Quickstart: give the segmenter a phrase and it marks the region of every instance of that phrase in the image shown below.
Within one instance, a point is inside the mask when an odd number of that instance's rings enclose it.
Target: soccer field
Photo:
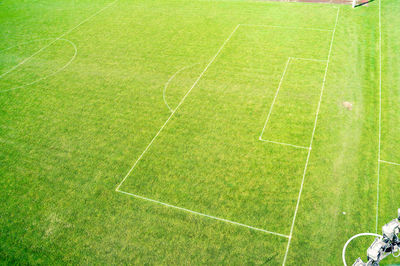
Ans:
[[[400,3],[396,0],[376,0],[354,9],[350,5],[228,0],[102,0],[94,1],[40,0],[36,1],[4,0],[0,5],[0,264],[199,264],[342,265],[342,247],[349,238],[358,233],[381,233],[381,226],[395,218],[400,204]],[[347,250],[347,263],[351,265],[358,256],[364,258],[373,236],[354,240]],[[400,259],[390,256],[384,263],[400,263]]]

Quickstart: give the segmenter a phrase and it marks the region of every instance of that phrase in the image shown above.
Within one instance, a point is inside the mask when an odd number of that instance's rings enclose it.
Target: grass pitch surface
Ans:
[[[0,5],[0,218],[0,260],[5,263],[54,264],[78,263],[83,264],[266,264],[311,265],[340,264],[342,248],[347,239],[358,233],[375,231],[378,216],[378,228],[395,217],[398,203],[400,165],[398,146],[400,128],[398,76],[400,36],[396,26],[400,5],[395,1],[383,1],[381,24],[379,28],[379,0],[357,9],[339,5],[238,1],[84,1],[3,1]],[[356,240],[348,249],[348,263],[364,254],[372,238]],[[351,112],[341,105],[345,100],[354,104]],[[376,216],[377,188],[379,187],[379,208]]]

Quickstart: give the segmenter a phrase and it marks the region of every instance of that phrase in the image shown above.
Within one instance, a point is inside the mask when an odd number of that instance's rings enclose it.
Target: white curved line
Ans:
[[[0,75],[0,79],[4,76],[10,73],[19,67],[24,64],[36,55],[53,44],[58,40],[54,38],[47,38],[45,39],[40,39],[26,42],[17,44],[17,45],[1,50],[1,52],[12,49],[13,48],[30,43],[42,41],[47,40],[52,40],[52,42],[50,42],[50,44],[40,49],[34,53],[17,64],[9,69],[9,70],[1,74]]]
[[[348,240],[345,244],[342,251],[342,256],[343,264],[346,266],[347,266],[347,264],[345,258],[345,252],[348,245],[351,241],[358,237],[363,236],[374,236],[383,238],[382,237],[382,236],[378,234],[372,233],[362,233],[355,235]]]
[[[2,52],[24,45],[36,42],[53,40],[51,41],[52,45],[55,41],[54,42],[55,38],[43,38],[41,39],[33,40],[21,43],[19,43],[16,45],[3,49],[0,50],[0,52]],[[10,73],[28,61],[38,53],[36,51],[35,53],[26,58],[5,72],[1,74],[0,75],[0,79],[4,76]]]
[[[111,3],[107,5],[89,17],[82,21],[78,24],[72,28],[65,32],[43,47],[31,55],[30,57],[26,58],[18,64],[13,67],[8,71],[0,75],[0,78],[9,73],[20,66],[21,65],[28,61],[31,58],[38,54],[42,51],[49,47],[54,43],[59,40],[60,40],[65,36],[85,23],[114,4],[120,0],[116,0]]]
[[[63,66],[56,71],[48,75],[38,79],[32,82],[19,86],[9,89],[0,91],[0,93],[6,92],[14,90],[19,89],[35,84],[48,78],[55,75],[63,70],[70,65],[75,58],[76,58],[78,50],[75,44],[71,41],[67,39],[63,39],[61,38],[55,41],[63,41],[67,42],[73,46],[74,50],[74,54],[70,60]],[[5,75],[11,72],[21,65],[27,61],[29,60],[25,59],[23,61],[8,71],[1,75],[0,74],[0,79]],[[49,39],[39,39],[41,40],[37,40],[24,43],[13,46],[3,50],[0,51],[3,51],[8,50],[16,47],[19,46],[26,44],[43,40],[51,40]],[[27,58],[29,59],[33,57],[32,56]]]
[[[197,63],[195,64],[181,68],[181,69],[174,73],[166,83],[163,90],[163,99],[165,104],[171,112],[174,112],[174,110],[170,108],[170,107],[167,102],[166,97],[166,91],[170,83],[176,76],[178,74],[184,70],[185,70],[201,63]]]

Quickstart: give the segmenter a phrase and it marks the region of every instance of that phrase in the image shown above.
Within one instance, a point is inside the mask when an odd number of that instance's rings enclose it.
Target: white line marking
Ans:
[[[59,36],[60,37],[55,38],[54,40],[43,47],[34,53],[30,56],[26,58],[16,65],[7,71],[2,74],[0,74],[0,79],[4,76],[8,74],[17,68],[25,63],[33,57],[59,40],[83,24],[111,6],[115,4],[115,3],[120,0],[116,0],[101,9],[75,26]]]
[[[323,62],[327,62],[327,60],[325,59],[318,59],[308,58],[304,58],[290,57],[294,60],[299,60],[312,61]]]
[[[308,147],[307,147],[296,145],[280,142],[268,140],[266,140],[259,138],[260,141],[272,143],[281,145],[290,146],[296,148],[304,149],[308,150],[312,148]]]
[[[286,63],[283,74],[282,73],[281,79],[280,81],[277,89],[273,100],[271,105],[263,128],[261,134],[259,138],[261,140],[264,133],[267,125],[269,121],[274,105],[276,101],[276,99],[279,93],[279,91],[283,82],[283,80],[286,74],[288,67],[290,63],[291,57],[289,57]]]
[[[14,90],[23,88],[37,83],[55,75],[63,70],[69,66],[76,57],[78,52],[78,50],[75,44],[71,41],[66,39],[61,38],[57,40],[60,41],[65,41],[71,44],[73,47],[75,51],[74,54],[70,60],[63,66],[54,72],[48,75],[38,79],[32,82],[19,86],[9,89],[4,90],[0,90],[0,93],[6,92]],[[11,47],[4,50],[8,50],[14,47]],[[35,42],[33,41],[29,42],[26,43],[28,43]],[[35,40],[38,41],[40,40]]]
[[[32,43],[37,42],[44,41],[48,41],[56,39],[54,38],[42,38],[40,39],[32,40],[20,43],[17,43],[17,44],[7,48],[3,49],[0,50],[0,52],[3,52],[14,48],[17,47]]]
[[[391,162],[382,160],[379,160],[379,162],[389,164],[396,165],[400,166],[400,163]]]
[[[295,29],[300,30],[305,30],[322,31],[327,31],[331,32],[334,30],[326,29],[313,28],[303,27],[297,27],[289,26],[271,25],[267,25],[249,24],[239,24],[242,26],[259,27],[277,28]]]
[[[174,208],[183,211],[209,218],[228,223],[258,231],[286,238],[289,238],[289,236],[282,234],[262,229],[251,226],[244,224],[221,218],[209,215],[194,211],[184,208],[176,206],[166,203],[151,199],[141,196],[126,192],[125,191],[117,190],[117,192],[118,192],[144,200],[159,204],[168,207]]]
[[[342,250],[342,260],[344,265],[347,266],[346,259],[345,260],[346,251],[347,247],[352,240],[361,236],[371,236],[380,237],[382,240],[382,236],[378,234],[370,233],[362,233],[355,235],[350,238],[345,244]]]
[[[379,11],[378,9],[379,17],[379,117],[378,121],[379,125],[378,124],[379,129],[378,140],[378,151],[377,182],[377,194],[376,213],[376,234],[378,231],[379,209],[379,194],[380,178],[381,148],[381,124],[382,96],[382,51],[381,47],[382,41],[381,20],[381,0],[379,0]]]
[[[170,83],[176,76],[178,74],[184,70],[185,70],[199,64],[200,63],[198,63],[188,66],[186,66],[182,68],[173,74],[170,78],[166,83],[164,87],[163,94],[163,99],[165,104],[172,113],[174,110],[170,108],[170,107],[167,102],[166,97],[166,92],[168,87]]]
[[[115,191],[139,198],[145,200],[160,204],[165,206],[174,208],[210,218],[249,228],[260,231],[284,237],[289,239],[286,255],[285,253],[285,261],[292,236],[293,227],[295,218],[294,218],[293,222],[290,236],[273,232],[258,228],[253,227],[228,220],[204,214],[193,211],[151,199],[147,198],[127,192],[121,191],[120,188],[125,181],[135,168],[138,163],[151,146],[170,120],[199,81],[206,72],[210,66],[215,60],[237,30],[242,24],[238,24],[232,32],[228,37],[200,75],[192,86],[181,100],[178,105],[173,111],[169,117],[156,134],[150,142],[142,153],[135,162],[126,175],[116,188]],[[327,62],[327,66],[324,79],[323,88],[326,78],[326,76],[329,64],[330,54],[332,49],[333,39],[336,29],[337,22],[339,14],[339,8],[338,10],[335,27],[333,31],[331,45]],[[244,26],[257,26],[278,28],[286,28],[312,30],[320,30],[322,29],[318,29],[306,28],[290,27],[276,26],[260,25],[256,25],[244,24]],[[316,125],[316,121],[315,123],[311,141],[307,158],[306,166],[307,166],[312,146],[312,141],[314,136]],[[290,56],[287,62],[286,67],[279,86],[280,87],[290,61]],[[305,168],[302,185],[299,195],[301,195],[301,191],[303,186],[306,170],[306,167]],[[316,118],[317,119],[320,105],[319,102]],[[296,215],[299,203],[299,199],[298,201],[295,214]],[[321,103],[323,87],[322,89],[320,99]],[[323,30],[321,31],[332,31],[330,30]],[[263,132],[260,137],[261,138]],[[275,97],[276,100],[276,94]]]
[[[310,147],[306,147],[298,145],[289,144],[281,142],[274,141],[268,140],[263,139],[262,137],[264,133],[271,116],[274,105],[280,89],[283,82],[283,80],[287,72],[287,70],[291,60],[303,60],[310,61],[327,62],[327,60],[314,59],[310,58],[303,58],[289,57],[287,62],[283,73],[277,89],[272,103],[263,128],[261,134],[259,138],[260,141],[263,141],[272,143],[285,145],[304,149],[311,149]]]
[[[159,135],[168,123],[175,113],[183,103],[194,87],[195,87],[206,72],[210,66],[215,60],[237,30],[239,28],[240,24],[238,24],[234,29],[232,32],[224,42],[217,52],[199,76],[192,86],[181,100],[178,105],[171,114],[156,134],[139,157],[135,162],[121,182],[117,187],[116,190],[117,192],[121,186],[134,169],[143,156],[148,150]]]
[[[293,236],[293,232],[296,218],[301,198],[303,188],[309,160],[311,154],[311,150],[315,133],[318,119],[319,112],[325,86],[325,84],[329,67],[329,63],[330,61],[333,44],[339,16],[340,8],[338,8],[335,25],[332,35],[329,51],[328,56],[323,82],[321,90],[320,98],[317,109],[314,126],[313,131],[311,138],[310,145],[310,149],[308,152],[307,158],[304,169],[302,181],[300,189],[296,206],[289,236],[289,240],[287,246],[283,262],[282,266],[283,265],[285,265],[291,242],[291,240]]]

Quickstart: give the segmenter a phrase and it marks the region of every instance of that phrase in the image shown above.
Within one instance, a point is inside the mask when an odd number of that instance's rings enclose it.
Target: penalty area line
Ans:
[[[173,110],[174,111],[169,105],[166,98],[166,92],[168,87],[171,82],[179,73],[196,65],[198,65],[201,63],[197,63],[192,65],[186,66],[180,69],[171,76],[164,86],[163,93],[163,99],[165,104],[172,114]]]
[[[242,26],[257,27],[274,28],[281,28],[290,29],[303,30],[320,31],[324,31],[331,32],[334,30],[328,29],[313,28],[303,27],[286,26],[276,25],[271,25],[253,24],[239,24]]]
[[[318,121],[319,114],[326,81],[329,68],[330,61],[335,35],[339,17],[340,12],[340,8],[338,8],[336,18],[334,29],[332,32],[331,40],[328,54],[328,58],[326,64],[325,72],[321,90],[320,97],[315,117],[314,126],[310,142],[310,149],[308,153],[304,169],[303,174],[302,180],[299,192],[295,210],[290,231],[289,238],[284,258],[282,265],[285,265],[288,255],[292,238],[293,237],[294,227],[301,199],[302,193],[304,187],[305,179],[307,172],[311,151]]]
[[[118,192],[140,199],[163,205],[163,206],[172,208],[191,213],[197,215],[224,222],[235,225],[262,232],[286,238],[290,238],[288,237],[290,236],[282,234],[255,227],[240,223],[225,219],[210,215],[198,212],[184,208],[173,205],[155,200],[138,195],[131,193],[119,190],[115,190]]]
[[[261,140],[271,116],[273,108],[275,103],[281,87],[285,76],[287,72],[291,59],[291,57],[289,57],[287,61],[282,75],[273,100],[268,113],[265,123],[259,138]]]
[[[291,57],[293,60],[297,60],[312,61],[321,62],[325,62],[328,60],[324,59],[319,59],[309,58],[305,58]]]
[[[305,149],[307,150],[311,149],[310,147],[306,147],[292,144],[280,142],[275,141],[267,140],[260,138],[259,139],[260,141],[276,144],[288,146],[301,149]]]

